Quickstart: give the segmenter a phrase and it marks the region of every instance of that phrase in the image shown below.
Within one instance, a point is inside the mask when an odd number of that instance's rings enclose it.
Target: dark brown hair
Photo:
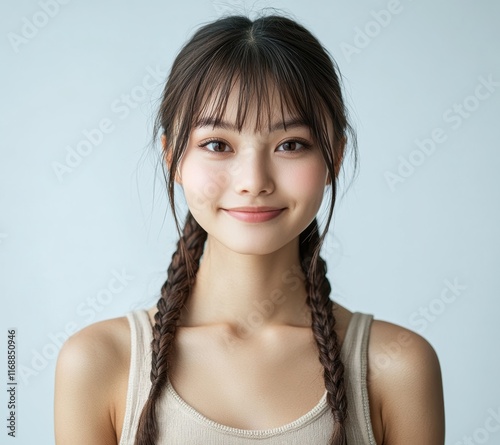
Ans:
[[[327,402],[332,411],[333,432],[330,445],[346,445],[344,422],[347,414],[347,403],[344,379],[344,367],[340,358],[340,349],[335,329],[334,304],[330,297],[331,287],[326,276],[327,266],[319,253],[331,220],[336,196],[338,175],[348,140],[354,149],[355,167],[357,159],[355,134],[349,123],[341,89],[340,74],[334,60],[320,43],[308,30],[291,18],[275,14],[251,20],[243,15],[226,16],[200,27],[176,56],[164,89],[160,106],[154,125],[154,140],[160,132],[168,142],[162,154],[162,166],[167,184],[168,195],[179,238],[157,306],[152,345],[151,389],[140,418],[135,445],[154,445],[158,436],[156,405],[167,382],[176,329],[181,313],[195,281],[207,234],[188,210],[181,236],[174,200],[175,173],[186,147],[191,130],[200,117],[209,114],[218,123],[224,115],[228,97],[235,81],[240,80],[238,112],[236,125],[241,132],[249,106],[256,104],[259,113],[255,130],[262,128],[259,118],[267,111],[267,121],[269,126],[272,112],[269,100],[269,89],[276,86],[281,102],[281,113],[285,108],[295,117],[299,117],[310,127],[312,135],[324,158],[332,182],[328,218],[320,236],[317,218],[299,235],[299,252],[307,293],[307,304],[311,311],[312,328],[318,349],[319,359],[324,368],[324,380],[327,391]],[[207,112],[206,105],[215,99],[213,109]],[[168,157],[171,164],[166,170],[164,160]],[[328,124],[333,125],[333,134],[328,132]]]

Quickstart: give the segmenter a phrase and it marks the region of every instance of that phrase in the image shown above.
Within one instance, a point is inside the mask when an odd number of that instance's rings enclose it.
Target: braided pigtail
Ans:
[[[327,268],[326,263],[319,255],[321,241],[318,232],[317,218],[302,232],[299,239],[300,243],[300,257],[303,270],[306,275],[307,303],[311,310],[312,328],[319,351],[319,359],[324,368],[324,379],[327,392],[327,402],[331,409],[333,415],[334,425],[333,433],[329,445],[347,445],[344,423],[347,413],[347,400],[344,382],[344,367],[340,357],[340,348],[336,332],[334,328],[336,322],[333,312],[333,302],[329,297],[331,289],[330,284],[326,276]]]
[[[179,240],[168,270],[167,280],[161,288],[161,296],[157,304],[158,311],[155,315],[155,324],[153,329],[152,352],[152,366],[150,377],[152,384],[149,395],[141,414],[135,441],[135,445],[154,445],[158,437],[158,432],[156,412],[156,404],[162,393],[167,381],[170,360],[178,321],[183,307],[189,295],[197,271],[207,235],[206,231],[199,225],[190,212],[188,212],[182,236]]]

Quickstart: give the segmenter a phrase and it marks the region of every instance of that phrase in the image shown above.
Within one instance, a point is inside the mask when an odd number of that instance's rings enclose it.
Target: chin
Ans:
[[[261,231],[257,231],[253,233],[243,231],[239,231],[228,236],[228,233],[212,234],[213,238],[227,249],[235,253],[246,255],[267,255],[272,254],[288,246],[296,237],[291,234],[286,234],[283,230],[279,233],[272,231],[266,234]]]

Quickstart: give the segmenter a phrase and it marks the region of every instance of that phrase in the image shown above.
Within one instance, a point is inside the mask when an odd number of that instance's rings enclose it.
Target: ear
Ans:
[[[162,133],[161,138],[162,147],[166,164],[169,171],[170,171],[172,160],[172,149],[168,147],[166,136],[167,135],[163,134]],[[178,164],[175,178],[175,182],[179,183],[177,184],[182,184],[182,179],[180,175],[179,169],[179,165]]]
[[[337,178],[340,171],[340,167],[341,167],[345,151],[346,142],[346,138],[345,136],[339,141],[338,154],[339,158],[336,163],[335,168],[335,178]],[[326,185],[330,185],[332,181],[331,180],[330,174],[328,172],[326,183]]]

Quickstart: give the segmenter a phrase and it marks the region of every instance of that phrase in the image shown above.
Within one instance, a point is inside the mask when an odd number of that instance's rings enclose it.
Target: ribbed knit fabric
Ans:
[[[159,431],[159,439],[156,445],[246,445],[250,444],[271,445],[327,445],[333,429],[333,419],[326,401],[326,391],[316,406],[303,416],[290,423],[276,428],[261,430],[248,430],[235,428],[220,424],[207,418],[185,402],[168,382],[157,407]],[[345,366],[345,376],[348,407],[348,415],[346,425],[348,445],[376,445],[372,429],[366,380],[368,339],[373,315],[354,312],[347,329],[341,351],[341,358]],[[147,311],[141,309],[126,313],[131,329],[131,361],[124,421],[121,438],[119,445],[133,445],[140,415],[151,386],[150,378],[152,329]]]

